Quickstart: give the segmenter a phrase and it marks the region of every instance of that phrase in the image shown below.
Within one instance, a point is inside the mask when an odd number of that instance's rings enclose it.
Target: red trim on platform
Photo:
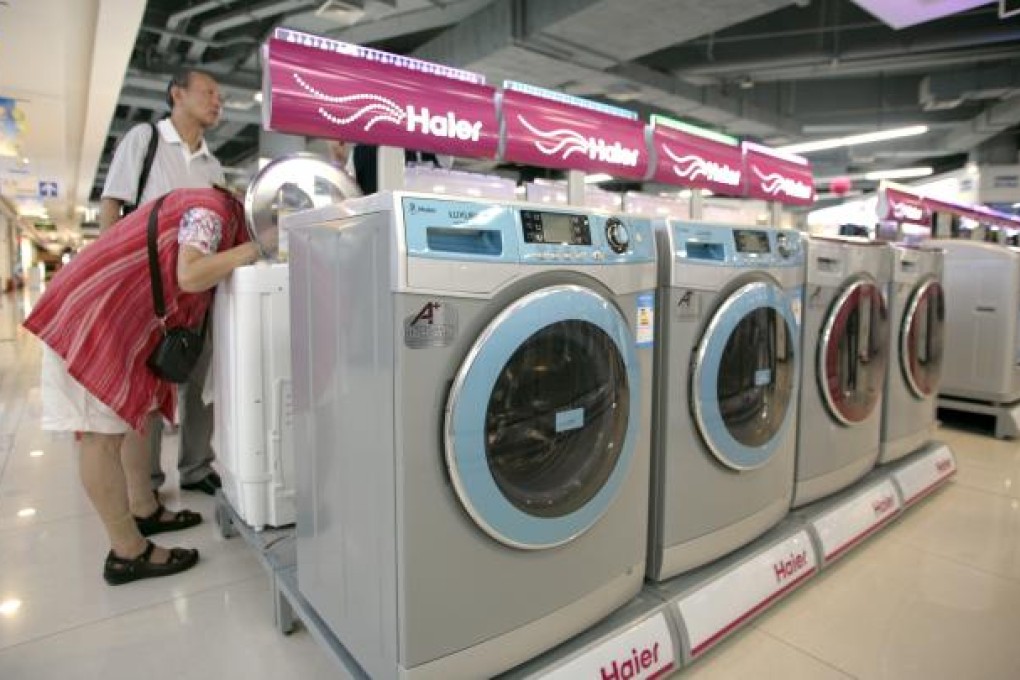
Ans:
[[[951,477],[956,474],[957,471],[954,465],[954,469],[949,473],[941,477],[921,490],[910,498],[904,501],[904,507],[911,505],[934,491],[940,485]]]
[[[722,628],[701,644],[691,650],[691,656],[695,657],[714,645],[736,628],[760,612],[776,600],[800,584],[809,577],[817,573],[817,567],[814,567],[769,596]]]
[[[675,669],[675,662],[672,662],[648,677],[647,680],[654,680],[657,678],[663,677],[667,674],[671,672]]]
[[[894,512],[853,537],[844,543],[839,547],[825,556],[825,561],[830,562],[837,558],[886,524],[893,519],[898,516],[899,512]]]

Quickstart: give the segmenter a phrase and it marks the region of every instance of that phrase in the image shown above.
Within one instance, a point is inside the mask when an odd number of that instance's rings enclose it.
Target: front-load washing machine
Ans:
[[[795,486],[792,506],[797,507],[833,493],[855,482],[876,464],[880,450],[882,403],[888,360],[889,326],[886,296],[891,276],[891,250],[887,244],[859,239],[815,238],[806,239],[804,306],[802,321],[802,361]]]
[[[892,282],[889,295],[890,325],[890,354],[883,405],[882,434],[880,463],[891,462],[915,451],[934,438],[936,426],[936,399],[943,359],[943,330],[945,315],[945,301],[941,283],[943,262],[943,251],[936,249],[897,245],[892,247],[893,257]]]
[[[960,240],[933,240],[925,243],[925,247],[944,250],[943,286],[945,293],[945,324],[944,347],[946,355],[953,358],[943,364],[938,392],[940,396],[996,404],[1012,404],[1020,401],[1020,252],[997,244]]]
[[[299,590],[371,678],[485,678],[514,666],[584,630],[636,595],[643,583],[647,524],[655,270],[654,237],[649,220],[573,208],[454,199],[406,192],[380,194],[289,218],[295,431],[297,450],[297,561]]]
[[[648,575],[659,581],[711,561],[754,539],[779,521],[789,511],[794,473],[803,258],[800,235],[795,231],[675,221],[657,228],[660,283],[657,297],[656,398]]]

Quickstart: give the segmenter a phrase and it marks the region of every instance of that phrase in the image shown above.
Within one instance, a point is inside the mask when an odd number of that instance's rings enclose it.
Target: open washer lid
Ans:
[[[274,159],[258,172],[249,185],[244,200],[246,223],[251,239],[260,245],[264,256],[272,257],[277,255],[275,232],[281,214],[322,206],[362,195],[357,183],[341,169],[312,154],[300,153]],[[280,250],[285,252],[285,240],[280,238]]]

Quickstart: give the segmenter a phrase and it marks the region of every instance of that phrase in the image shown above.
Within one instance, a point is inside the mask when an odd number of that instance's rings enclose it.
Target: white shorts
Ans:
[[[68,373],[65,361],[43,342],[41,379],[42,429],[50,431],[92,432],[106,434],[121,434],[130,432],[133,428],[106,405],[89,392]]]

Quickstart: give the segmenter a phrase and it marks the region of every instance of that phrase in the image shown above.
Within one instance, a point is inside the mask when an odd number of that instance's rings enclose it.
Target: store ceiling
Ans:
[[[1016,163],[1020,116],[1020,20],[998,18],[997,3],[956,0],[940,3],[960,12],[896,30],[861,7],[873,0],[584,0],[208,0],[202,1],[148,0],[95,174],[92,196],[97,198],[115,142],[134,124],[166,115],[163,99],[168,73],[180,65],[197,65],[217,75],[228,98],[222,123],[208,135],[210,144],[225,166],[242,171],[253,164],[259,144],[259,109],[253,97],[260,84],[259,45],[277,24],[482,72],[495,84],[509,78],[622,105],[646,114],[658,112],[774,145],[922,123],[932,130],[924,136],[810,155],[817,176],[856,175],[872,170],[929,164],[939,171],[959,167],[967,160]],[[922,11],[930,10],[931,1],[908,0]]]

